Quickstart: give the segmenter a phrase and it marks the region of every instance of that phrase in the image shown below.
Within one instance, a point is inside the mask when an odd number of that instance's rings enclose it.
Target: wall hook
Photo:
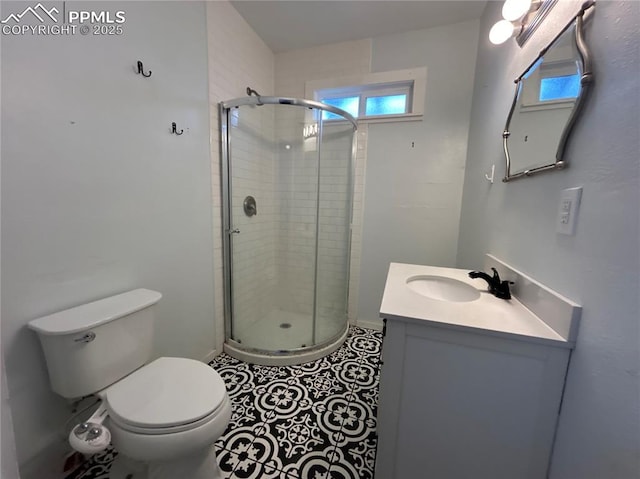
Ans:
[[[147,72],[149,73],[147,74],[144,73],[144,69],[142,61],[138,60],[137,63],[138,72],[136,73],[140,74],[145,77],[150,77],[152,73],[151,71]]]
[[[172,133],[176,134],[177,135],[181,135],[183,134],[183,130],[182,129],[178,132],[176,123],[174,122],[172,122]]]
[[[492,185],[494,182],[495,168],[495,164],[493,164],[491,168],[491,174],[485,174],[485,179],[489,181]]]

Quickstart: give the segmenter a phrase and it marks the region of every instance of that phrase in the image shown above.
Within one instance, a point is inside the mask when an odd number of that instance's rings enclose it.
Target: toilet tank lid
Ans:
[[[90,329],[138,311],[157,303],[162,297],[161,293],[151,290],[141,288],[78,306],[33,320],[28,323],[28,327],[43,335],[57,335],[72,334]]]

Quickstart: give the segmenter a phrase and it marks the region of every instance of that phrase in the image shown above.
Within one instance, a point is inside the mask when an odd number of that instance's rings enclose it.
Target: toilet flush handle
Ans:
[[[74,339],[74,342],[80,342],[87,343],[92,341],[96,338],[96,334],[94,332],[90,331],[82,336]]]

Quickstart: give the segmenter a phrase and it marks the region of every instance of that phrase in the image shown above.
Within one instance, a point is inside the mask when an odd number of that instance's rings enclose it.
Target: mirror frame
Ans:
[[[505,175],[501,181],[506,182],[521,178],[532,176],[541,172],[566,168],[567,163],[564,159],[564,154],[567,142],[578,116],[583,107],[594,78],[589,50],[584,40],[583,25],[585,12],[595,5],[595,0],[589,0],[583,4],[580,10],[539,54],[535,59],[514,82],[516,85],[514,97],[502,135],[505,158]],[[508,140],[511,134],[509,129],[512,118],[517,105],[522,80],[529,71],[547,52],[564,33],[573,26],[575,31],[575,41],[578,52],[581,69],[580,90],[574,106],[560,137],[557,149],[555,162],[512,173],[511,168],[511,159],[508,148]]]

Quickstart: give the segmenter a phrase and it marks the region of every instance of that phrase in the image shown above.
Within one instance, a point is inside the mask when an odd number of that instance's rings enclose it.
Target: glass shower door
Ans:
[[[347,323],[349,270],[350,264],[351,217],[352,203],[352,163],[348,160],[352,157],[354,131],[352,125],[345,121],[324,121],[320,130],[319,189],[318,230],[315,316],[316,314],[316,341],[322,343],[334,338],[343,331]]]
[[[318,159],[316,148],[310,148],[302,136],[308,109],[284,105],[243,106],[233,110],[229,127],[230,148],[233,159],[229,167],[232,324],[231,338],[246,347],[266,351],[288,351],[313,345],[313,324],[316,257],[317,209],[318,185],[317,179]]]
[[[260,364],[296,364],[337,348],[345,336],[347,322],[352,196],[355,121],[347,113],[312,101],[292,98],[248,96],[221,103],[222,173],[223,202],[226,351],[234,357]],[[331,112],[331,120],[325,122],[320,115]]]

